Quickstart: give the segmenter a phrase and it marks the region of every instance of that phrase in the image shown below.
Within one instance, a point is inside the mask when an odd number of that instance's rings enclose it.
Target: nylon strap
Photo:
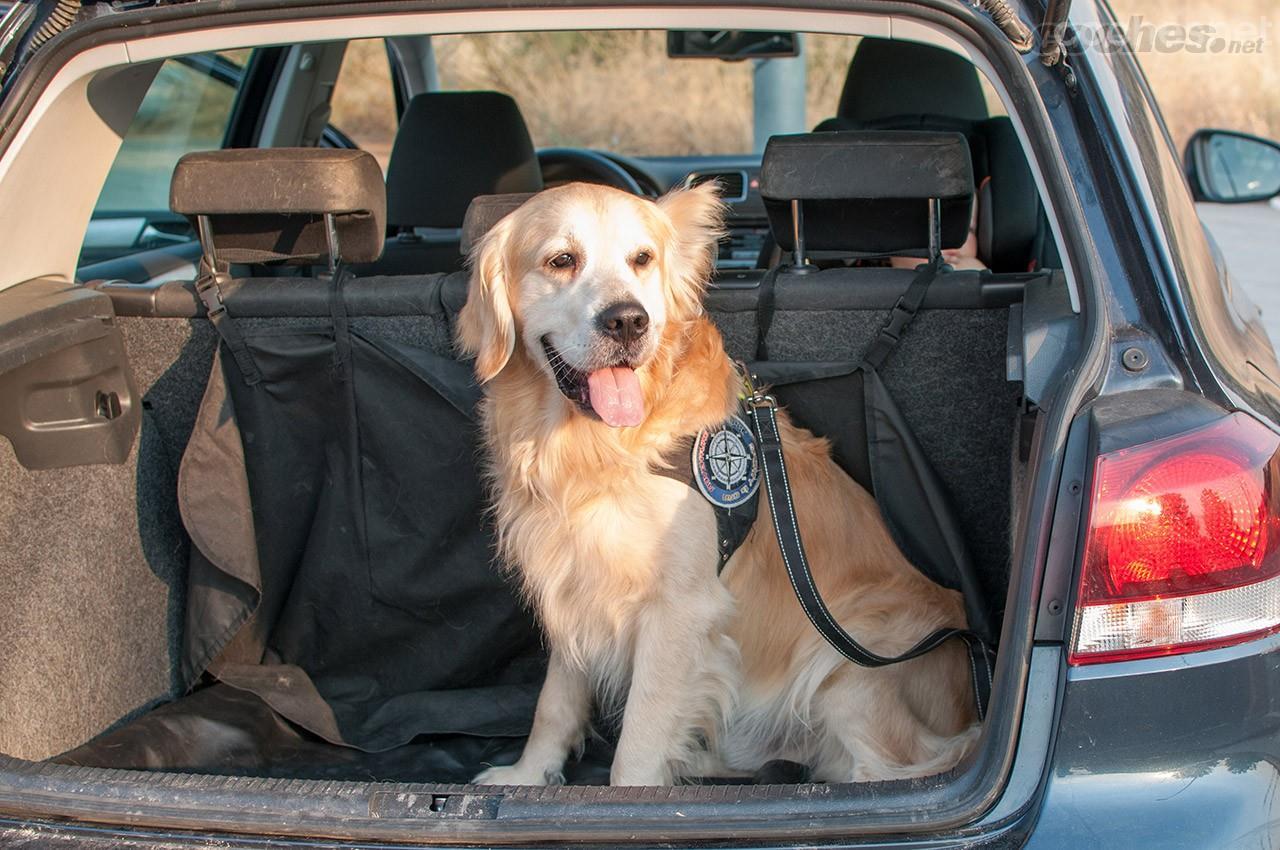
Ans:
[[[767,338],[775,312],[775,288],[777,278],[783,267],[782,263],[769,268],[759,283],[757,303],[757,340],[755,358],[758,362],[768,360]]]
[[[897,301],[891,311],[890,317],[862,358],[862,366],[872,369],[879,369],[888,355],[897,345],[904,331],[914,319],[922,304],[928,289],[938,273],[940,261],[936,258],[919,268],[908,288]]]
[[[196,292],[206,308],[207,317],[232,355],[246,384],[252,386],[261,382],[262,376],[240,330],[228,312],[221,295],[221,284],[230,279],[226,271],[211,268],[202,259],[199,275],[195,284]]]
[[[846,659],[860,666],[874,668],[898,663],[919,657],[954,638],[963,641],[969,656],[974,696],[979,720],[985,719],[991,684],[991,652],[979,636],[969,630],[954,628],[939,628],[899,656],[881,656],[865,648],[837,622],[818,591],[804,549],[795,514],[776,415],[776,404],[772,398],[757,394],[750,411],[759,453],[765,495],[769,502],[775,532],[792,587],[808,619],[827,642]]]

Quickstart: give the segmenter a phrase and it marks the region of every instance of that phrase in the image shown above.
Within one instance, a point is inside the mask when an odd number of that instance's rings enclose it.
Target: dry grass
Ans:
[[[1230,4],[1196,0],[1111,0],[1117,18],[1133,40],[1132,17],[1139,16],[1149,24],[1172,24],[1182,26],[1211,25],[1221,34],[1234,33],[1247,34],[1246,25],[1262,30],[1262,52],[1251,54],[1177,52],[1141,51],[1138,55],[1174,139],[1180,148],[1193,131],[1204,126],[1235,129],[1280,139],[1280,9],[1274,0],[1234,0]]]
[[[593,147],[628,154],[668,155],[745,152],[751,149],[752,64],[707,60],[670,60],[665,55],[665,33],[620,31],[461,35],[434,38],[442,87],[449,89],[491,89],[510,93],[521,106],[536,145]],[[1265,40],[1261,53],[1247,54],[1144,51],[1139,56],[1179,146],[1197,127],[1220,126],[1280,138],[1280,44]],[[395,130],[394,108],[386,55],[380,39],[351,43],[333,99],[333,123],[385,162]],[[1273,9],[1275,0],[1236,0],[1227,11],[1208,0],[1114,0],[1117,18],[1127,26],[1136,15],[1149,24],[1212,25],[1225,34],[1247,22],[1267,28],[1280,22]],[[808,86],[805,121],[809,127],[834,113],[846,69],[858,39],[844,36],[807,35],[805,45]]]

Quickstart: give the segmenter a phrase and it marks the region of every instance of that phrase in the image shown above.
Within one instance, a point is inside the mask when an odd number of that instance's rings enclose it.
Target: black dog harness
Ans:
[[[750,419],[751,384],[743,367],[739,366],[745,392],[740,394],[740,415],[734,414],[718,425],[681,438],[663,457],[662,465],[653,467],[653,472],[686,484],[704,497],[715,509],[719,555],[717,571],[722,571],[729,560],[745,540],[757,517],[761,472],[755,434],[747,423]]]

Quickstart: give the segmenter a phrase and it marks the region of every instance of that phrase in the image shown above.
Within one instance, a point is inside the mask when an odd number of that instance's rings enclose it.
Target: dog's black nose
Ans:
[[[649,317],[642,305],[635,301],[626,301],[612,304],[597,315],[597,325],[605,335],[623,344],[627,344],[643,336],[649,323]]]

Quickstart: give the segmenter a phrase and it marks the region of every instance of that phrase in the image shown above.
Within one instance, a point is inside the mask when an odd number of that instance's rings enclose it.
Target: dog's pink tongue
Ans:
[[[606,424],[614,427],[637,426],[644,420],[644,404],[637,376],[632,368],[612,367],[594,371],[588,375],[589,396],[592,408]]]

